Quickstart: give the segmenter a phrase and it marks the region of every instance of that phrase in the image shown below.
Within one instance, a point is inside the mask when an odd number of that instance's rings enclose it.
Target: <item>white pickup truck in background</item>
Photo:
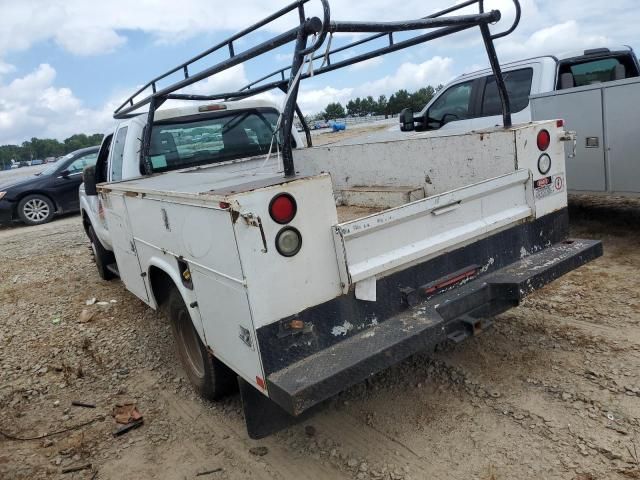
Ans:
[[[579,193],[640,194],[640,160],[637,153],[640,149],[640,112],[636,99],[640,98],[640,66],[633,50],[626,45],[531,58],[504,64],[502,68],[511,104],[512,117],[515,124],[551,118],[563,118],[567,128],[577,132],[576,145],[567,147],[567,178],[569,191]],[[414,115],[418,130],[472,131],[500,125],[501,119],[501,103],[492,70],[488,69],[459,76],[439,92],[423,110]]]
[[[502,79],[493,44],[501,35],[492,34],[487,27],[500,19],[500,11],[484,12],[481,1],[466,2],[428,17],[404,22],[342,22],[331,20],[328,0],[322,0],[324,20],[304,16],[304,0],[300,0],[150,82],[115,111],[120,122],[111,140],[106,139],[94,170],[85,175],[84,197],[98,194],[98,221],[87,211],[91,239],[97,237],[94,220],[107,232],[118,273],[128,290],[154,309],[163,309],[172,325],[179,357],[191,382],[204,397],[214,399],[226,394],[238,381],[249,435],[257,439],[285,426],[331,396],[412,355],[448,341],[459,342],[486,329],[493,316],[517,305],[526,295],[602,254],[601,242],[569,238],[564,143],[573,139],[560,119],[513,125],[505,104],[502,126],[471,133],[415,132],[396,140],[295,149],[300,144],[292,130],[300,80],[469,28],[479,27],[498,78]],[[293,41],[296,48],[288,76],[282,69],[236,92],[196,95],[179,93],[186,87]],[[321,49],[329,33],[383,32],[389,46],[333,62],[330,49]],[[299,26],[237,54],[234,41],[291,12],[299,19]],[[228,99],[245,97],[275,88],[286,92],[284,109],[238,107]],[[219,49],[229,50],[229,58],[193,75],[192,63]],[[175,110],[157,110],[165,99],[208,101]],[[435,29],[398,42],[386,33]],[[480,6],[478,15],[446,16],[475,2]],[[314,71],[309,62],[315,51],[323,51],[326,62]],[[185,77],[161,89],[157,84],[178,71]],[[141,107],[150,111],[131,118]],[[144,89],[151,92],[141,100],[137,99]]]

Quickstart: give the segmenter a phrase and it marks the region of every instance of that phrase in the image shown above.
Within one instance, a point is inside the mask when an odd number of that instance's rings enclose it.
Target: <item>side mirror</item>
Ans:
[[[70,173],[70,171],[68,170],[62,170],[64,171],[60,172],[60,176],[65,179],[69,177]]]
[[[401,111],[400,116],[400,130],[404,132],[414,131],[415,127],[415,123],[413,111],[411,108],[406,108]]]
[[[83,171],[83,179],[85,191],[85,194],[89,196],[97,196],[98,192],[96,186],[96,169],[95,164],[91,166],[87,166]]]

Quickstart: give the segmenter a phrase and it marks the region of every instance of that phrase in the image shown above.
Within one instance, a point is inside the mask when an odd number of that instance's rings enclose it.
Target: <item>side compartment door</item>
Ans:
[[[228,212],[214,209],[178,206],[173,213],[179,213],[183,223],[181,227],[182,234],[180,250],[189,263],[207,345],[213,350],[214,354],[248,382],[256,386],[256,377],[263,378],[263,374],[247,291],[247,286],[239,257],[232,219]]]
[[[150,194],[144,197],[126,197],[127,210],[134,222],[131,226],[140,263],[145,266],[162,263],[179,270],[179,259],[188,264],[191,280],[190,285],[183,286],[194,291],[197,304],[190,308],[192,319],[204,342],[220,360],[251,384],[256,384],[256,377],[263,377],[245,279],[239,257],[232,218],[229,212],[203,203],[199,205],[177,203],[175,199]],[[118,254],[130,256],[130,263],[127,267],[129,280],[140,283],[132,288],[143,289],[137,261],[128,250]]]
[[[123,194],[111,192],[102,197],[112,242],[113,249],[116,259],[121,280],[129,290],[146,303],[149,301],[146,284],[142,273],[129,219],[125,198]]]
[[[602,192],[606,191],[605,160],[603,130],[602,92],[599,88],[566,93],[555,93],[533,96],[531,100],[533,120],[564,119],[567,130],[577,131],[577,143],[576,156],[572,158],[567,157],[566,163],[567,169],[567,184],[569,191],[587,191]],[[567,144],[567,150],[573,148]]]
[[[605,137],[609,184],[610,191],[618,193],[640,193],[640,158],[638,154],[640,150],[640,135],[638,135],[638,125],[640,125],[640,110],[629,104],[630,99],[638,98],[640,90],[640,82],[636,78],[617,85],[603,88],[606,129],[606,139]]]

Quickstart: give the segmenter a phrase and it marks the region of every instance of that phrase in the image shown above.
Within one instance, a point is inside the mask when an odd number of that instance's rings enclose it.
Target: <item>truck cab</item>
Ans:
[[[252,154],[265,153],[271,148],[276,156],[278,147],[277,141],[272,143],[272,129],[278,121],[280,110],[273,102],[262,100],[196,104],[159,110],[156,115],[150,161],[159,173],[188,167],[217,164],[234,164],[236,160]],[[115,129],[104,137],[95,166],[85,171],[85,175],[91,175],[95,183],[116,183],[143,176],[140,153],[146,118],[143,114],[119,121]],[[104,279],[108,280],[120,275],[113,251],[113,244],[101,198],[96,190],[88,192],[83,183],[79,191],[82,221],[85,231],[91,242],[100,275]],[[295,148],[304,148],[306,143],[294,128],[292,132]]]

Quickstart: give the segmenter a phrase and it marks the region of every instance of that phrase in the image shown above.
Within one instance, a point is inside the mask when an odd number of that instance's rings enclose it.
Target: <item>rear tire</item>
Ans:
[[[55,204],[47,197],[42,195],[34,194],[25,197],[20,201],[17,208],[17,212],[22,222],[28,225],[38,225],[46,223],[52,220],[55,215]]]
[[[116,276],[111,271],[107,269],[107,266],[116,262],[114,254],[103,247],[91,224],[88,228],[88,234],[94,256],[94,258],[100,278],[104,280],[113,280]]]
[[[217,400],[237,390],[237,379],[234,372],[208,352],[193,324],[189,312],[179,291],[173,287],[164,306],[166,314],[171,324],[178,354],[184,370],[199,395],[208,400]]]

